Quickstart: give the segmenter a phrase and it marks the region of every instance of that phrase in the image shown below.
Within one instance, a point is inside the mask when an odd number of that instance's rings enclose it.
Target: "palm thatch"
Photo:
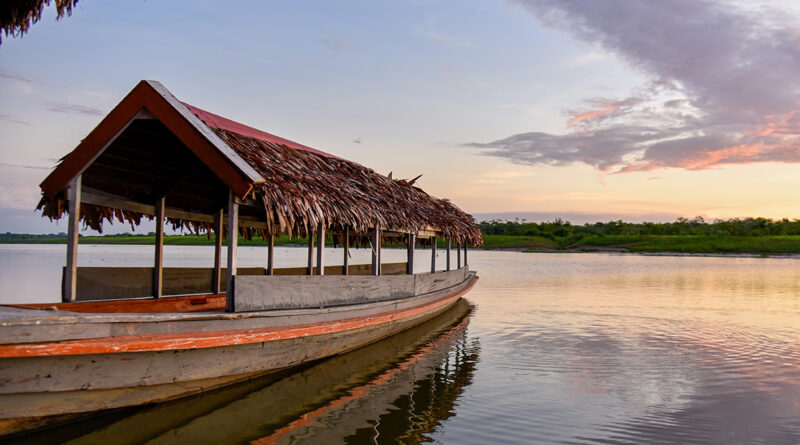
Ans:
[[[5,34],[5,36],[20,36],[29,30],[31,25],[39,21],[45,6],[50,6],[51,0],[3,0],[0,4],[0,26]],[[58,17],[59,19],[65,15],[71,15],[72,9],[79,0],[55,0]],[[2,37],[0,37],[0,45],[2,42]]]
[[[243,125],[177,101],[173,106],[190,112],[200,129],[213,139],[219,138],[219,146],[231,152],[230,156],[253,171],[261,179],[249,183],[248,199],[240,208],[240,233],[247,237],[277,235],[304,236],[322,225],[338,242],[345,229],[350,231],[352,244],[359,245],[367,244],[371,230],[378,228],[391,237],[411,233],[438,234],[459,244],[482,246],[481,233],[473,218],[448,201],[430,196],[414,184],[418,177],[409,181],[380,174],[361,165]],[[213,215],[227,204],[229,187],[218,175],[158,119],[135,120],[86,166],[81,173],[83,188],[114,196],[117,200],[110,204],[98,205],[98,201],[81,203],[80,216],[86,226],[102,232],[104,223],[123,222],[135,227],[145,217],[152,218],[153,210],[142,206],[165,197],[168,207],[178,211],[166,220],[175,228],[182,227],[199,232],[212,230]],[[65,189],[50,196],[44,193],[38,207],[47,218],[58,219],[67,211]],[[50,176],[54,175],[65,166],[63,162]]]
[[[350,227],[357,233],[365,233],[372,227],[409,233],[415,233],[428,228],[435,228],[445,237],[461,243],[482,245],[480,231],[470,216],[448,201],[432,197],[408,181],[389,178],[354,162],[334,157],[327,157],[254,138],[223,129],[213,128],[215,132],[244,159],[268,180],[264,183],[256,185],[255,194],[265,207],[268,230],[274,233],[301,234],[309,227]]]

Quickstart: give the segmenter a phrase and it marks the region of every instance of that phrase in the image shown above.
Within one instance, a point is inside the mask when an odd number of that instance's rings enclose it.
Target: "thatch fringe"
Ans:
[[[447,200],[434,198],[413,184],[417,178],[409,181],[390,178],[354,162],[293,148],[219,128],[211,129],[267,181],[254,186],[253,198],[264,207],[263,220],[267,229],[240,228],[239,233],[249,240],[253,237],[286,234],[293,237],[305,237],[321,224],[337,243],[342,243],[341,233],[346,228],[350,229],[352,245],[370,245],[370,231],[377,227],[388,232],[389,237],[402,233],[414,233],[433,229],[441,232],[444,237],[458,244],[482,246],[481,232],[471,217]],[[132,228],[141,222],[142,217],[153,218],[140,213],[82,204],[81,218],[85,226],[101,232],[104,222],[111,223],[115,221],[130,223]],[[67,211],[64,192],[51,199],[42,198],[38,207],[47,218],[58,219]],[[166,222],[176,229],[187,229],[197,233],[213,231],[210,223],[168,218]]]
[[[0,4],[0,26],[5,35],[14,37],[19,36],[27,32],[31,25],[39,21],[44,8],[50,4],[52,0],[3,0]],[[71,15],[73,7],[78,3],[78,0],[55,0],[59,20],[63,15]],[[0,45],[2,42],[2,37],[0,37]]]
[[[316,227],[320,224],[326,227],[341,228],[348,226],[357,233],[364,234],[374,227],[405,232],[416,232],[429,228],[441,230],[444,236],[460,243],[482,245],[480,230],[470,216],[448,201],[432,197],[408,181],[392,179],[354,162],[294,149],[222,129],[215,129],[217,134],[268,181],[255,187],[255,194],[265,207],[267,224],[271,233],[305,234],[308,227]]]

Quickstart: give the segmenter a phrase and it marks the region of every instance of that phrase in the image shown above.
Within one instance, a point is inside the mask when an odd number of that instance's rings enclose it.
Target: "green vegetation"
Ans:
[[[707,222],[698,217],[693,219],[679,218],[675,222],[663,223],[628,223],[622,221],[577,225],[558,219],[551,222],[502,221],[494,220],[479,223],[484,239],[484,249],[509,249],[531,251],[596,251],[609,250],[639,252],[730,253],[743,253],[763,255],[800,253],[800,220],[773,220],[762,218],[730,219]],[[153,245],[154,233],[134,235],[126,234],[95,236],[80,236],[80,244],[126,244]],[[38,243],[61,244],[66,242],[66,234],[35,235],[6,233],[0,235],[0,243]],[[165,245],[212,245],[215,239],[204,234],[165,235]],[[306,245],[306,239],[293,239],[283,236],[275,239],[275,245]],[[248,241],[240,237],[240,245],[267,245],[259,238]],[[446,247],[445,241],[439,238],[439,247]],[[387,245],[401,247],[396,243]]]
[[[637,252],[729,253],[772,254],[800,253],[800,220],[774,220],[758,218],[719,220],[709,223],[698,217],[693,219],[680,218],[671,223],[627,223],[623,221],[577,225],[558,219],[552,222],[534,223],[524,221],[490,221],[479,223],[484,236],[485,248],[520,248],[532,251],[555,250],[580,251],[605,250],[619,250]]]

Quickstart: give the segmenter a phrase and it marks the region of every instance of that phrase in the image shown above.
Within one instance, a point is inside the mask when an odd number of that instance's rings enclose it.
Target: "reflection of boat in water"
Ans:
[[[234,443],[252,441],[256,443],[287,443],[298,439],[327,443],[341,443],[386,428],[381,434],[386,438],[392,435],[411,437],[430,431],[439,421],[452,415],[453,402],[469,383],[478,356],[475,348],[464,343],[470,305],[461,299],[451,309],[416,327],[387,339],[352,352],[325,360],[295,373],[274,375],[191,397],[146,408],[140,408],[68,425],[18,438],[21,443],[152,443]]]
[[[481,245],[480,231],[472,218],[447,200],[432,197],[408,181],[382,175],[363,166],[226,119],[181,102],[157,82],[143,81],[42,181],[42,214],[57,220],[68,213],[67,259],[62,278],[62,303],[0,306],[0,435],[16,433],[111,410],[179,398],[337,355],[402,332],[447,310],[476,284],[477,276],[467,265],[467,245]],[[155,219],[154,267],[77,267],[79,222],[98,230],[112,220],[138,225],[145,216]],[[215,233],[214,268],[163,268],[164,225]],[[276,235],[308,238],[308,262],[305,268],[273,268],[273,249]],[[260,235],[266,243],[266,267],[237,268],[238,237]],[[381,260],[381,243],[390,240],[407,246],[407,261],[388,265]],[[415,273],[414,252],[420,242],[432,248],[430,273]],[[349,265],[349,246],[371,246],[372,264]],[[325,241],[343,246],[343,265],[325,265]],[[437,245],[446,239],[446,267],[436,267]],[[222,239],[228,233],[227,268],[222,267]],[[455,242],[458,259],[451,268],[450,253]]]

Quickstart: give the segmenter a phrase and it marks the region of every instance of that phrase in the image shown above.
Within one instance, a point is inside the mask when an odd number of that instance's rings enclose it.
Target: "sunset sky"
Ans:
[[[187,3],[120,0],[81,0],[70,17],[57,21],[51,7],[23,38],[4,36],[0,50],[0,232],[54,232],[66,230],[33,212],[40,194],[38,184],[61,157],[73,149],[140,79],[157,79],[183,101],[246,124],[407,179],[422,174],[419,185],[433,195],[447,198],[479,218],[498,216],[541,220],[559,217],[579,223],[613,219],[661,221],[700,215],[708,219],[754,216],[800,218],[800,12],[793,2],[558,0],[245,2],[222,8],[212,0]]]

